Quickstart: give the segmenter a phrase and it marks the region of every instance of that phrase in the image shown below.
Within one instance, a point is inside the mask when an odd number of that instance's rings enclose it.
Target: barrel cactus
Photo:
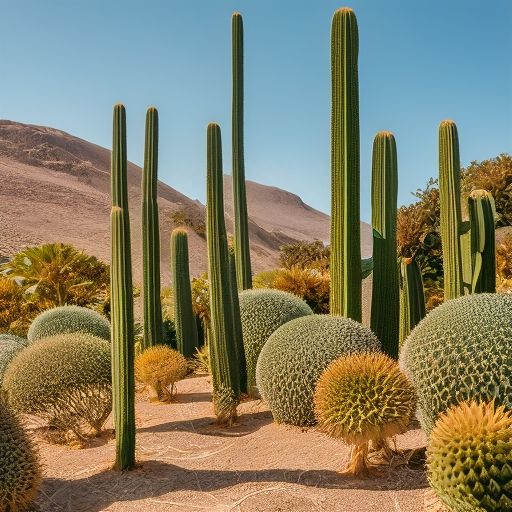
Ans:
[[[427,433],[431,431],[439,414],[446,410],[451,406],[467,400],[489,401],[495,398],[497,405],[505,405],[507,409],[512,407],[512,353],[509,348],[512,341],[512,296],[486,293],[465,296],[446,302],[429,313],[416,327],[405,342],[400,358],[402,367],[411,379],[418,395],[418,404],[421,422]]]
[[[296,318],[313,314],[311,308],[301,299],[293,294],[278,290],[263,289],[245,290],[239,294],[240,309],[244,347],[247,365],[247,378],[249,391],[254,394],[256,383],[256,364],[262,348],[272,333],[282,325]]]
[[[2,383],[3,377],[7,368],[10,363],[14,358],[27,344],[27,340],[23,338],[14,335],[6,334],[0,334],[0,388]]]
[[[440,416],[432,432],[427,454],[428,477],[431,485],[441,499],[453,512],[478,511],[506,512],[512,510],[512,414],[504,410],[504,406],[495,407],[494,403],[485,403],[469,402],[453,407]]]
[[[379,351],[380,343],[371,330],[348,318],[326,315],[308,315],[293,320],[283,325],[272,334],[261,350],[256,369],[256,379],[259,391],[269,406],[276,422],[301,426],[313,425],[316,421],[314,413],[313,396],[316,384],[321,374],[332,361],[348,354]]]

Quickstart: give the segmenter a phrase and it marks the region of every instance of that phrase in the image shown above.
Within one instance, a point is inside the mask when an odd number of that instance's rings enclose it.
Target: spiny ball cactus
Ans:
[[[76,306],[61,306],[44,311],[35,318],[30,327],[27,336],[30,343],[40,339],[60,334],[76,332],[84,332],[110,341],[110,325],[107,319],[98,313],[88,308]]]
[[[10,364],[4,376],[3,386],[7,393],[9,403],[16,412],[34,414],[52,422],[52,426],[62,431],[73,431],[79,438],[90,429],[99,432],[110,413],[112,405],[111,384],[111,353],[110,344],[103,339],[84,333],[70,333],[44,339],[27,347]]]
[[[496,294],[474,294],[451,300],[436,308],[423,319],[410,334],[405,343],[400,358],[400,364],[411,380],[417,392],[420,421],[427,432],[431,431],[439,414],[446,410],[451,406],[467,400],[489,401],[495,399],[498,405],[505,405],[507,409],[512,408],[512,352],[510,348],[512,341],[512,296]]]
[[[0,459],[1,463],[0,480],[0,511],[25,511],[33,503],[42,482],[41,470],[37,454],[34,445],[22,426],[19,420],[8,407],[4,400],[0,398]]]
[[[342,356],[355,353],[379,351],[380,343],[371,330],[348,318],[325,315],[309,315],[291,321],[283,325],[272,334],[261,351],[256,368],[256,377],[258,388],[269,407],[276,422],[304,426],[315,424],[313,401],[314,389],[321,374],[332,361]]]
[[[282,325],[296,318],[313,314],[311,308],[301,299],[293,294],[278,290],[260,289],[242,291],[239,296],[243,338],[247,367],[248,383],[249,390],[256,385],[256,378],[255,374],[257,361],[262,348],[272,333]]]
[[[153,392],[151,399],[153,401],[170,402],[174,394],[174,384],[186,376],[188,370],[186,358],[179,352],[164,345],[156,345],[145,350],[135,358],[135,377],[141,382],[151,387]]]
[[[475,512],[482,511],[503,512],[512,510],[512,414],[504,411],[504,406],[495,407],[494,403],[481,403],[471,402],[450,408],[447,412],[440,416],[432,432],[427,454],[428,477],[431,485],[444,503],[454,512],[470,511]]]
[[[7,368],[10,363],[14,358],[27,344],[27,340],[23,338],[14,335],[6,334],[0,334],[0,388],[2,384],[3,377]]]

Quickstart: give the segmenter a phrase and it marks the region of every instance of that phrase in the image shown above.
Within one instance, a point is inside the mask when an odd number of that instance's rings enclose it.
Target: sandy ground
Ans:
[[[424,511],[427,485],[423,471],[406,468],[387,468],[381,478],[353,479],[339,474],[348,457],[348,448],[316,431],[275,425],[267,408],[260,400],[241,403],[239,423],[230,429],[215,427],[211,404],[210,384],[208,377],[193,377],[178,383],[178,402],[167,405],[152,405],[139,398],[137,404],[137,458],[140,464],[136,470],[124,473],[111,471],[115,448],[113,439],[95,439],[91,447],[80,450],[39,441],[45,477],[38,504],[42,512],[159,511],[260,512],[308,511],[351,512],[407,512]],[[424,447],[425,438],[421,430],[411,430],[397,439],[400,448]]]

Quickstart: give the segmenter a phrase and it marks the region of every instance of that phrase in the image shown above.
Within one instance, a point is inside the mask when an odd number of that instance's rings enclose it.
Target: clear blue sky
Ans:
[[[442,119],[451,118],[458,123],[462,164],[512,151],[512,45],[511,41],[512,1],[506,0],[475,1],[471,0],[354,0],[346,4],[329,0],[30,0],[0,0],[1,13],[0,40],[0,118],[55,127],[110,148],[112,104],[121,101],[127,106],[130,161],[142,163],[145,108],[154,104],[160,111],[160,179],[190,196],[204,201],[205,135],[207,122],[216,121],[223,127],[225,172],[231,172],[230,126],[231,98],[230,15],[236,9],[244,15],[246,86],[246,178],[288,189],[300,195],[307,203],[328,213],[330,205],[330,23],[334,9],[347,5],[355,9],[360,30],[361,218],[369,220],[371,145],[375,132],[385,129],[396,133],[399,162],[399,203],[410,203],[412,191],[437,174],[437,126]]]

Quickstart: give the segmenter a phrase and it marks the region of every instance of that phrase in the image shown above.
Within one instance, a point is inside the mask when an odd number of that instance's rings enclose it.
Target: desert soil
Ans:
[[[406,467],[385,468],[380,478],[356,479],[339,474],[350,453],[346,446],[312,429],[302,429],[273,424],[270,412],[261,400],[247,401],[241,404],[238,424],[230,429],[215,426],[211,402],[211,387],[208,376],[195,376],[179,383],[177,402],[166,405],[149,404],[142,395],[137,398],[137,456],[139,468],[122,474],[111,470],[116,442],[106,436],[83,449],[51,444],[37,438],[44,467],[44,481],[38,504],[42,512],[159,511],[257,512],[317,512],[413,512],[425,510],[427,484],[423,470]],[[396,442],[401,449],[416,448],[426,445],[422,430],[416,429],[399,436]]]

